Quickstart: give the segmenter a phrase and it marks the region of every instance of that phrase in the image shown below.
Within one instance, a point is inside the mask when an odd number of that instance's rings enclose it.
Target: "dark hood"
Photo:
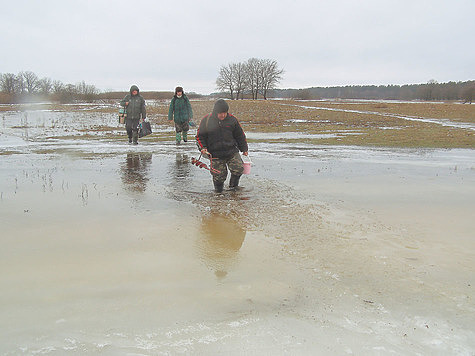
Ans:
[[[135,90],[137,90],[137,95],[140,94],[139,88],[135,85],[132,85],[130,89],[130,93],[132,96],[132,92]]]

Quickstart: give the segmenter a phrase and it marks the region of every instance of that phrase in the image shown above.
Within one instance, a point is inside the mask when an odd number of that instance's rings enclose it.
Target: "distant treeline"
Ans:
[[[82,101],[91,102],[97,100],[121,100],[129,91],[112,91],[102,92],[93,85],[87,84],[83,81],[75,84],[65,84],[60,81],[47,78],[40,78],[34,73],[30,71],[23,71],[17,74],[10,73],[0,74],[0,103],[15,103],[28,102],[51,101],[65,103],[70,103],[76,101]],[[141,92],[141,94],[145,99],[156,100],[160,100],[171,99],[175,93],[165,91],[161,92],[155,91]],[[186,93],[189,98],[199,98],[203,95],[192,93]]]
[[[267,89],[267,98],[318,99],[331,99],[335,98],[344,99],[421,100],[429,101],[434,100],[459,100],[470,104],[475,98],[475,80],[460,82],[439,83],[431,79],[428,83],[422,84],[377,86],[373,85],[359,86],[315,87],[303,89]],[[65,84],[60,81],[47,78],[40,78],[30,70],[16,74],[8,73],[0,75],[0,103],[11,103],[41,101],[55,101],[65,103],[77,101],[84,101],[91,102],[98,99],[107,100],[121,100],[129,91],[101,92],[93,85],[87,84],[83,81],[75,84]],[[149,91],[140,93],[145,99],[156,100],[163,100],[170,99],[174,93],[170,92]],[[257,94],[245,91],[241,94],[241,98],[256,98]],[[189,98],[199,98],[205,96],[195,93],[186,93]],[[210,96],[226,95],[226,93],[215,93]]]
[[[40,78],[34,73],[30,71],[24,71],[17,74],[8,73],[0,74],[0,103],[10,103],[49,100],[57,101],[66,103],[77,100],[90,101],[96,100],[100,91],[93,85],[87,84],[83,81],[76,84],[65,84],[60,81],[47,78]]]
[[[276,89],[269,91],[268,98],[281,98],[304,99],[331,99],[336,98],[343,99],[404,100],[422,100],[426,101],[449,100],[461,100],[470,104],[475,98],[475,81],[440,83],[432,80],[425,84],[375,86],[376,85],[356,86],[320,87],[315,87],[303,89]]]

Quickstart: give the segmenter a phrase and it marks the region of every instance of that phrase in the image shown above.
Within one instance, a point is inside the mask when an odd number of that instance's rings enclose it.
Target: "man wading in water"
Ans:
[[[215,191],[219,193],[223,191],[224,183],[227,177],[228,169],[232,172],[229,183],[229,188],[236,188],[244,169],[244,166],[239,151],[243,152],[243,155],[248,155],[248,146],[244,132],[236,118],[232,115],[228,113],[229,107],[225,100],[219,98],[214,105],[212,113],[204,117],[201,121],[196,137],[197,143],[203,156],[207,156],[211,155],[212,165],[215,170],[220,171],[220,173],[212,172],[213,180]]]
[[[127,94],[124,98],[120,103],[120,105],[126,108],[126,129],[128,137],[129,143],[138,144],[138,128],[140,120],[145,120],[146,116],[145,101],[143,97],[139,93],[139,89],[136,85],[132,85],[130,89],[130,94]]]

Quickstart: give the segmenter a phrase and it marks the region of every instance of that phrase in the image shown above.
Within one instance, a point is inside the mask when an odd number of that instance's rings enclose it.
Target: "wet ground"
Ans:
[[[253,163],[251,174],[241,179],[242,190],[215,195],[208,171],[191,165],[191,157],[198,157],[192,142],[175,147],[171,128],[154,127],[170,137],[168,142],[148,141],[132,147],[123,141],[102,138],[99,131],[92,137],[67,139],[68,133],[86,132],[92,124],[114,126],[115,115],[105,114],[92,120],[88,114],[32,111],[3,113],[0,135],[0,216],[2,248],[0,254],[0,355],[45,354],[159,355],[176,354],[282,355],[349,354],[365,355],[396,354],[474,355],[475,349],[474,259],[475,150],[378,149],[274,143],[253,143],[249,149]]]

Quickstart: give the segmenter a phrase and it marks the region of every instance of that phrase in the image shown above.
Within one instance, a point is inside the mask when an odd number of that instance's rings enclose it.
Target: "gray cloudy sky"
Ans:
[[[146,0],[142,1],[84,0],[16,0],[2,2],[0,17],[0,59],[0,73],[15,73],[30,70],[38,75],[73,84],[83,80],[102,89],[126,90],[134,83],[142,90],[170,90],[181,84],[187,92],[209,93],[215,91],[215,82],[220,66],[228,63],[244,61],[252,57],[274,59],[285,72],[280,88],[301,88],[316,86],[425,83],[432,78],[440,82],[475,80],[475,0],[349,0],[331,1],[309,0],[252,0],[226,1],[196,0],[168,1]]]

